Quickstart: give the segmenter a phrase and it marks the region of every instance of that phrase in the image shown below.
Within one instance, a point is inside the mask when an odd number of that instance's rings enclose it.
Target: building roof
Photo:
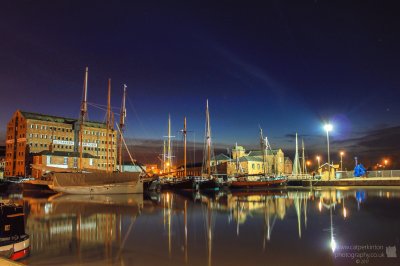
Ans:
[[[59,151],[55,151],[51,152],[51,151],[46,150],[38,153],[36,154],[38,155],[48,155],[52,156],[69,157],[80,157],[80,156],[79,152],[73,152]],[[92,155],[88,153],[82,153],[82,157],[85,158],[97,158],[97,157]]]
[[[245,150],[243,146],[234,146],[232,149],[232,150],[243,151]]]
[[[332,168],[337,168],[335,169],[339,168],[339,165],[330,164],[326,163],[322,164],[318,169],[319,169],[329,166]]]
[[[225,161],[223,160],[227,161],[232,159],[228,156],[222,153],[220,154],[219,154],[210,160],[213,161]]]
[[[58,123],[73,124],[79,121],[77,119],[62,117],[58,116],[48,115],[37,113],[22,111],[20,111],[22,115],[23,115],[25,119],[30,119],[42,121],[53,122]],[[104,123],[92,121],[85,121],[84,125],[88,127],[103,128],[107,127],[105,123]]]
[[[292,160],[288,157],[285,157],[285,162],[290,162],[291,164]]]
[[[259,157],[251,156],[241,156],[243,157],[239,157],[239,162],[245,162],[243,161],[252,162],[263,162],[263,159]]]
[[[263,156],[263,152],[260,150],[254,150],[256,151],[251,151],[247,154],[250,156]],[[279,150],[267,150],[267,155],[276,155],[278,151]]]

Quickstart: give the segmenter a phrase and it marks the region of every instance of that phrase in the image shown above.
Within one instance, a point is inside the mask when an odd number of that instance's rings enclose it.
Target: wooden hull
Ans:
[[[143,180],[138,172],[115,172],[111,173],[53,173],[53,179],[52,184],[48,186],[55,191],[70,194],[78,194],[82,195],[89,194],[126,194],[143,193]]]
[[[287,182],[287,179],[277,179],[275,180],[255,181],[232,181],[229,186],[232,189],[243,189],[256,188],[263,189],[261,188],[278,187],[285,186]]]
[[[106,185],[88,186],[67,186],[63,187],[50,185],[50,188],[55,191],[70,194],[78,194],[82,195],[89,194],[128,194],[143,193],[143,181],[131,183],[111,184]]]

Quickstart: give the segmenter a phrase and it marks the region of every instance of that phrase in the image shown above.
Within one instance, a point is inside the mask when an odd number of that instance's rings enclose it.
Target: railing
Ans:
[[[400,170],[383,170],[381,171],[367,171],[367,178],[372,178],[376,177],[381,178],[385,178],[400,177]],[[337,172],[336,173],[336,178],[354,178],[354,172],[352,171],[342,171],[344,172],[339,171]]]
[[[296,175],[289,175],[288,178],[290,180],[305,180],[312,179],[312,175],[308,174],[300,174]]]

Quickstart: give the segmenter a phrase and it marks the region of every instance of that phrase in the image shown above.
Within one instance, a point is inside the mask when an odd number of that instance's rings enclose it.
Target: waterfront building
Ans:
[[[321,177],[321,180],[326,180],[335,179],[336,173],[337,170],[338,172],[339,166],[338,164],[331,164],[325,163],[318,168],[318,173]],[[330,174],[329,172],[330,170]]]
[[[292,160],[288,157],[285,157],[284,169],[284,173],[287,174],[292,174],[293,170],[293,164]]]
[[[264,167],[266,167],[266,172],[272,174],[280,174],[287,173],[285,167],[285,159],[283,151],[280,149],[270,150],[266,150],[265,163],[263,157],[263,151],[259,150],[253,150],[246,153],[244,146],[236,146],[232,148],[232,159],[229,163],[228,171],[227,175],[231,175],[239,171],[240,172],[248,174],[259,174],[264,173]],[[239,169],[238,169],[237,163],[239,163]]]
[[[269,174],[289,174],[292,170],[292,161],[287,157],[285,157],[283,151],[280,149],[267,151],[265,166],[264,164],[263,151],[255,150],[247,152],[243,146],[235,146],[232,150],[232,158],[225,154],[219,154],[214,157],[212,157],[210,162],[214,175],[222,177],[233,176],[240,174],[264,174],[264,166],[266,167]],[[189,165],[187,165],[187,176],[201,176],[202,164],[200,163]],[[176,176],[180,177],[184,176],[183,171],[183,165],[177,168]]]
[[[6,135],[6,155],[5,176],[27,176],[31,175],[31,165],[33,162],[33,156],[44,151],[54,152],[75,153],[79,152],[80,143],[79,140],[79,121],[76,119],[41,114],[17,110],[11,118],[7,126]],[[116,170],[116,134],[115,130],[110,130],[108,137],[105,123],[86,121],[83,125],[82,132],[83,152],[93,156],[93,166],[98,169],[105,170],[108,162],[109,167]],[[65,156],[73,161],[74,156]],[[78,164],[72,164],[72,168],[77,168]]]

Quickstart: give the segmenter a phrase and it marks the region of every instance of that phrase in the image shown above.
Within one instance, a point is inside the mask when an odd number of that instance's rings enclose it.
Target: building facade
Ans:
[[[31,165],[33,162],[33,156],[44,151],[57,152],[77,153],[80,149],[79,135],[80,129],[78,120],[74,119],[21,111],[17,110],[13,115],[7,126],[6,135],[6,155],[5,176],[27,176],[31,175]],[[117,148],[117,136],[115,130],[107,130],[106,123],[92,122],[84,122],[82,130],[83,153],[86,153],[94,157],[94,165],[97,169],[106,170],[108,162],[109,169],[115,170],[116,166]],[[73,164],[73,168],[78,168],[78,165]]]
[[[228,167],[228,169],[232,169],[232,171],[239,171],[243,173],[250,174],[255,174],[264,173],[264,168],[268,174],[285,174],[285,159],[283,151],[280,149],[272,150],[268,150],[265,156],[265,163],[264,160],[264,156],[263,151],[257,150],[249,151],[248,154],[243,146],[236,146],[232,148],[232,162],[229,164],[234,164],[233,167]],[[239,170],[238,167],[238,161],[239,163]],[[230,175],[230,173],[227,174]]]

